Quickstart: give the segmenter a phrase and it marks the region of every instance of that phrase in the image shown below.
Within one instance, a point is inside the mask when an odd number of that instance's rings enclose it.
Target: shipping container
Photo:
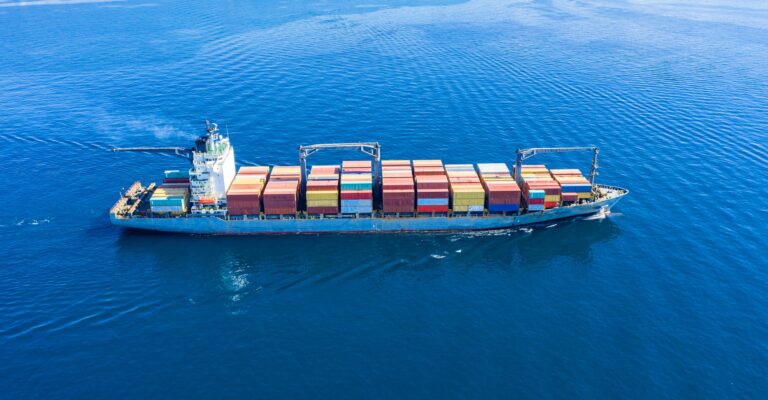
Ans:
[[[339,211],[339,175],[341,167],[337,165],[316,165],[311,168],[310,173],[307,178],[306,201],[306,211],[310,214],[337,214]]]
[[[450,187],[448,179],[441,160],[413,160],[413,166],[416,194],[416,212],[449,212]],[[441,205],[427,205],[419,202],[425,199],[441,199]]]
[[[341,213],[373,213],[373,186],[372,165],[370,161],[343,161],[341,166],[340,197]]]
[[[576,169],[552,169],[550,172],[554,179],[560,184],[563,195],[562,201],[569,204],[575,203],[582,199],[592,199],[592,185],[590,181],[584,177],[580,170]],[[570,193],[566,200],[565,193]]]
[[[286,214],[295,214],[298,210],[298,193],[301,186],[301,168],[298,166],[274,166],[271,171],[262,195],[263,211],[267,215]]]

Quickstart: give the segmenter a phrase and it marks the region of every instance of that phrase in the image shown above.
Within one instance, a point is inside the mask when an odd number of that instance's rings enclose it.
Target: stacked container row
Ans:
[[[515,212],[519,210],[520,204],[521,192],[520,188],[510,174],[509,168],[503,163],[486,163],[477,165],[482,183],[485,188],[487,195],[487,207],[490,212]]]
[[[342,164],[341,187],[341,213],[372,213],[373,205],[373,190],[371,163],[370,161],[344,161]]]
[[[339,211],[339,177],[340,167],[337,165],[317,165],[312,167],[311,171],[307,179],[306,199],[307,205],[307,213],[312,214],[337,214]]]
[[[521,171],[521,182],[523,197],[529,211],[543,211],[541,210],[557,207],[561,199],[561,189],[559,183],[553,179],[545,165],[523,165]]]
[[[382,193],[383,211],[387,213],[399,213],[403,212],[410,213],[414,212],[415,206],[415,189],[412,166],[410,160],[382,160]]]
[[[229,215],[258,215],[261,211],[261,199],[263,190],[269,175],[269,166],[259,166],[255,167],[245,166],[240,168],[237,174],[233,180],[226,194],[227,204],[227,211]]]
[[[552,169],[550,172],[554,179],[560,184],[562,192],[562,199],[563,203],[571,204],[583,199],[590,199],[593,197],[592,190],[592,186],[589,180],[584,177],[580,170],[576,169]]]
[[[449,208],[449,183],[441,160],[413,160],[413,169],[416,185],[416,208],[417,212],[447,212]]]
[[[189,170],[164,170],[164,177],[162,187],[169,188],[190,188],[189,177]]]
[[[297,212],[298,200],[298,195],[301,182],[301,171],[299,166],[274,166],[270,175],[266,186],[263,192],[264,214],[294,214]]]
[[[162,213],[181,214],[186,212],[189,198],[189,188],[181,188],[163,187],[162,185],[155,190],[150,198],[150,208],[153,213]]]
[[[445,169],[449,181],[452,203],[452,210],[454,213],[459,212],[483,212],[486,194],[485,190],[472,164],[446,164]]]

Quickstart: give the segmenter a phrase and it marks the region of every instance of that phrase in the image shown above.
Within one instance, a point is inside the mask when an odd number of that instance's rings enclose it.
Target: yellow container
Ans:
[[[454,205],[452,209],[455,212],[467,212],[468,210],[469,205]]]
[[[338,200],[338,191],[307,191],[306,195],[308,201],[313,200]]]
[[[469,191],[465,192],[461,191],[453,191],[453,198],[456,199],[479,199],[484,200],[485,196],[485,192],[483,191]]]
[[[336,200],[307,200],[307,206],[310,207],[333,207],[338,206],[338,201]]]
[[[591,199],[593,196],[594,195],[590,192],[581,192],[583,193],[578,193],[578,199]]]
[[[545,195],[545,202],[556,202],[560,201],[561,196],[559,195]]]
[[[480,198],[482,199],[454,199],[453,201],[453,205],[456,206],[483,206],[484,204],[484,199]]]

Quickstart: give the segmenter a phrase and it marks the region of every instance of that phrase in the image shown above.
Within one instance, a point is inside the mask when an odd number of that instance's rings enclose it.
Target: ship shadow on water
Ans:
[[[621,228],[610,219],[561,222],[539,227],[497,231],[429,234],[350,234],[263,236],[203,236],[155,233],[125,229],[119,236],[117,249],[119,262],[125,265],[152,266],[158,270],[182,276],[209,277],[221,281],[221,275],[244,274],[256,278],[264,288],[289,289],[309,283],[322,283],[342,279],[364,279],[408,272],[423,280],[444,273],[446,268],[477,270],[534,270],[558,264],[560,260],[569,260],[589,266],[596,246],[610,241],[620,235]]]

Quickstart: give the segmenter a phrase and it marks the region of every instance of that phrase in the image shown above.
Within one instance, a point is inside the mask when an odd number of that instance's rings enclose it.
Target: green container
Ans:
[[[165,170],[164,172],[165,178],[176,179],[180,179],[189,178],[189,170]]]

